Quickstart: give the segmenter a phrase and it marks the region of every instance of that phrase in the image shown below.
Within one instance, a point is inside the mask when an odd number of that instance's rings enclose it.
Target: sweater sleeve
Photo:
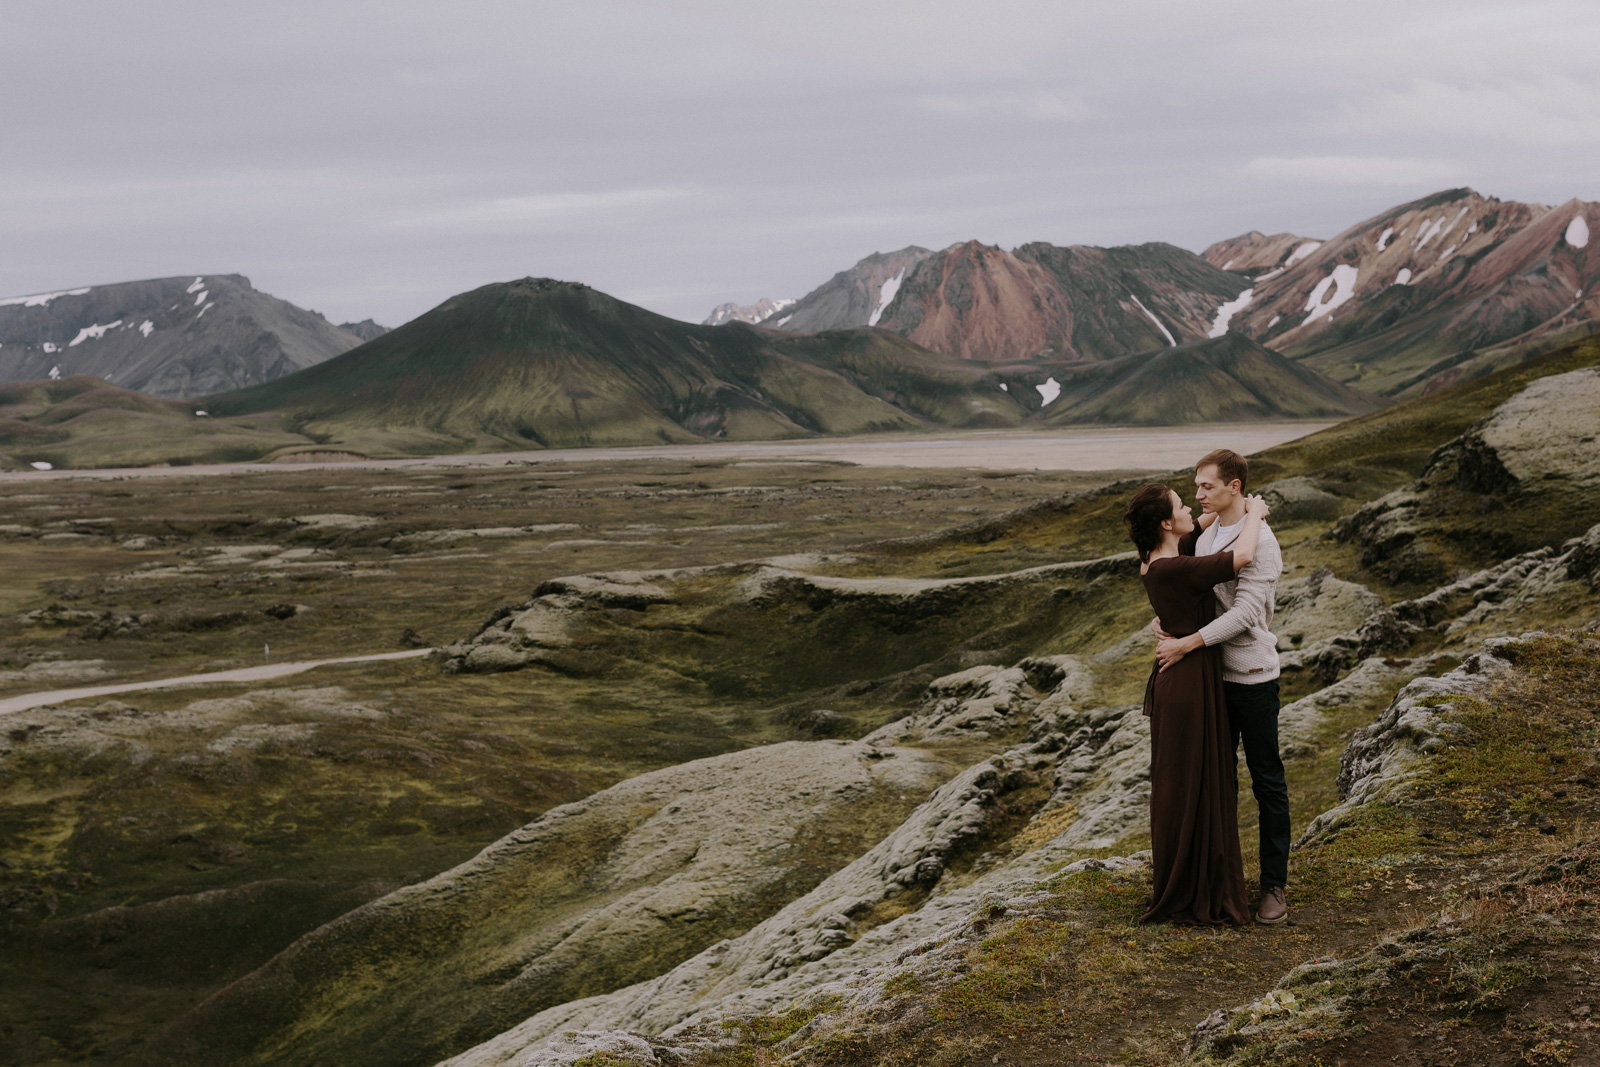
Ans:
[[[1275,595],[1275,588],[1282,571],[1281,553],[1276,541],[1264,525],[1255,556],[1238,574],[1234,601],[1232,607],[1198,632],[1207,647],[1222,644],[1244,632],[1251,626],[1265,620],[1267,599]]]

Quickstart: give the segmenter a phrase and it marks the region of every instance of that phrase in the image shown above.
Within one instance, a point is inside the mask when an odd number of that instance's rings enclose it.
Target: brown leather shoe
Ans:
[[[1267,887],[1263,892],[1255,919],[1258,924],[1275,925],[1287,920],[1288,910],[1283,887]]]

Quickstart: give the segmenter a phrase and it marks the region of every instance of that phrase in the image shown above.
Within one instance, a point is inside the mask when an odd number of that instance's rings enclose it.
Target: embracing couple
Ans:
[[[1142,581],[1156,614],[1157,659],[1146,688],[1143,711],[1151,719],[1151,815],[1154,891],[1143,921],[1172,921],[1214,925],[1247,923],[1250,919],[1237,824],[1237,750],[1242,740],[1260,819],[1261,896],[1255,921],[1271,925],[1288,918],[1285,891],[1290,833],[1287,787],[1278,747],[1278,656],[1270,625],[1282,563],[1279,546],[1264,521],[1270,509],[1258,496],[1245,496],[1249,468],[1244,457],[1223,448],[1202,456],[1195,468],[1196,495],[1204,514],[1197,522],[1177,492],[1164,485],[1145,485],[1131,499],[1124,518],[1140,557]]]

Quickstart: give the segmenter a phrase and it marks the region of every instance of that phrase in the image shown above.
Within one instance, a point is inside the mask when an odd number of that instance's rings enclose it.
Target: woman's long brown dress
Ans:
[[[1153,668],[1145,693],[1144,712],[1151,720],[1151,816],[1154,887],[1150,906],[1140,921],[1186,922],[1209,925],[1248,923],[1249,915],[1237,823],[1236,764],[1227,717],[1220,648],[1202,647],[1163,672]],[[1181,555],[1151,561],[1142,579],[1150,601],[1166,633],[1179,637],[1191,635],[1216,618],[1213,585],[1235,578],[1231,550],[1200,557],[1193,556],[1198,529],[1180,543]]]

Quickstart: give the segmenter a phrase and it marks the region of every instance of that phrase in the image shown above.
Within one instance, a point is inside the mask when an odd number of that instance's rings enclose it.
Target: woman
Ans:
[[[1151,720],[1151,816],[1154,887],[1151,903],[1141,921],[1176,921],[1207,925],[1246,924],[1249,918],[1236,815],[1236,767],[1225,701],[1220,648],[1203,647],[1163,669],[1154,666],[1146,688],[1143,711]],[[1230,550],[1202,557],[1192,555],[1200,531],[1216,517],[1207,515],[1197,524],[1177,493],[1163,485],[1147,485],[1134,495],[1124,517],[1140,557],[1143,585],[1164,629],[1175,636],[1194,634],[1217,616],[1212,586],[1230,579],[1253,558],[1267,506],[1258,496],[1247,497],[1245,525]]]

